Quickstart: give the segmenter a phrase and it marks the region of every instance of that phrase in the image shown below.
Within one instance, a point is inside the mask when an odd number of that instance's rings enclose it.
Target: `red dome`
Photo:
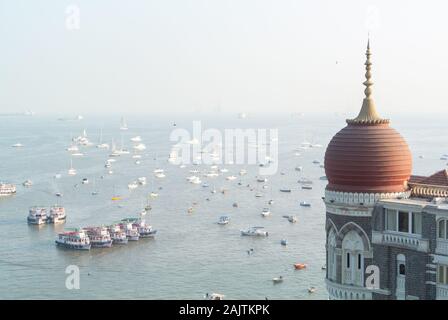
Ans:
[[[410,150],[406,142],[400,134],[387,123],[365,124],[358,124],[350,123],[334,136],[327,148],[325,156],[325,170],[329,183],[326,189],[334,191],[351,192],[380,193],[401,192],[407,190],[407,182],[410,178],[412,167],[412,159]]]

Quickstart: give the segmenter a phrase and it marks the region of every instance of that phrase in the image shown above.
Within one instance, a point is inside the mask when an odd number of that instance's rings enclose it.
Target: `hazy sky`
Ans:
[[[357,113],[361,105],[363,90],[365,50],[368,28],[371,32],[374,87],[374,94],[380,114],[388,115],[397,112],[425,110],[429,112],[440,112],[448,110],[446,95],[448,67],[448,1],[389,1],[209,0],[38,0],[0,0],[0,112],[18,112],[28,108],[40,113],[81,114],[89,112],[139,112],[214,111],[220,106],[222,112],[287,112],[328,111]],[[76,12],[70,4],[79,8],[79,29],[76,29]]]

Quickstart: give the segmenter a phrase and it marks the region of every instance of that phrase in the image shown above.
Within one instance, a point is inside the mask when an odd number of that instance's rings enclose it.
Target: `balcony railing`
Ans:
[[[442,239],[437,239],[436,253],[439,254],[444,255],[448,255],[448,240]]]
[[[372,241],[374,244],[378,244],[394,246],[407,248],[422,252],[428,252],[429,248],[429,241],[425,239],[422,239],[412,235],[408,234],[401,234],[388,231],[381,232],[373,231],[372,236]]]
[[[327,279],[326,282],[330,300],[372,300],[372,291],[364,287],[360,287],[348,285],[343,285],[339,284]]]
[[[448,300],[448,285],[437,284],[436,291],[436,299],[439,300]]]

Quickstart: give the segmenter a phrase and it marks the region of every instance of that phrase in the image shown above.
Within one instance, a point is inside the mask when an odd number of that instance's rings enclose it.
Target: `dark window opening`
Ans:
[[[409,231],[409,213],[400,211],[399,214],[399,226],[398,231],[408,233]]]
[[[400,264],[399,267],[399,274],[404,276],[406,273],[406,269],[404,264]]]

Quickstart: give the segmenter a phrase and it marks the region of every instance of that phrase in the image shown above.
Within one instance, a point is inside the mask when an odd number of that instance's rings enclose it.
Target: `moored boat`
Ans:
[[[47,214],[47,210],[46,208],[38,207],[31,207],[29,210],[29,214],[27,218],[27,220],[29,224],[38,225],[44,224],[46,223],[48,218]]]
[[[128,220],[126,219],[121,220],[123,221],[120,225],[120,227],[126,234],[127,239],[130,241],[138,241],[140,237],[140,235],[137,228],[136,228],[132,223],[126,222],[124,222]]]
[[[111,247],[112,243],[112,240],[109,232],[107,228],[105,227],[86,227],[84,229],[90,240],[91,246],[94,247],[102,248],[107,247]]]
[[[126,235],[126,232],[122,230],[118,224],[116,225],[112,225],[108,227],[108,230],[110,234],[113,244],[126,244],[128,243],[128,239]]]
[[[62,223],[64,223],[66,220],[66,215],[65,208],[61,206],[52,206],[50,209],[50,214],[47,222],[55,224]]]
[[[91,246],[90,240],[88,236],[84,230],[80,229],[76,229],[72,230],[66,231],[59,233],[55,243],[59,246],[72,249],[79,250],[90,250]]]
[[[252,227],[246,230],[241,230],[241,235],[244,236],[261,236],[266,237],[268,236],[268,232],[261,229],[265,228],[263,227]]]
[[[47,214],[47,210],[46,208],[38,207],[31,207],[29,211],[27,220],[29,224],[34,224],[38,225],[46,223],[48,218]]]
[[[221,225],[225,225],[229,223],[230,221],[230,217],[228,216],[221,216],[218,221],[217,224]]]
[[[5,183],[1,183],[0,181],[0,196],[7,196],[11,195],[16,194],[16,186],[12,184]]]

